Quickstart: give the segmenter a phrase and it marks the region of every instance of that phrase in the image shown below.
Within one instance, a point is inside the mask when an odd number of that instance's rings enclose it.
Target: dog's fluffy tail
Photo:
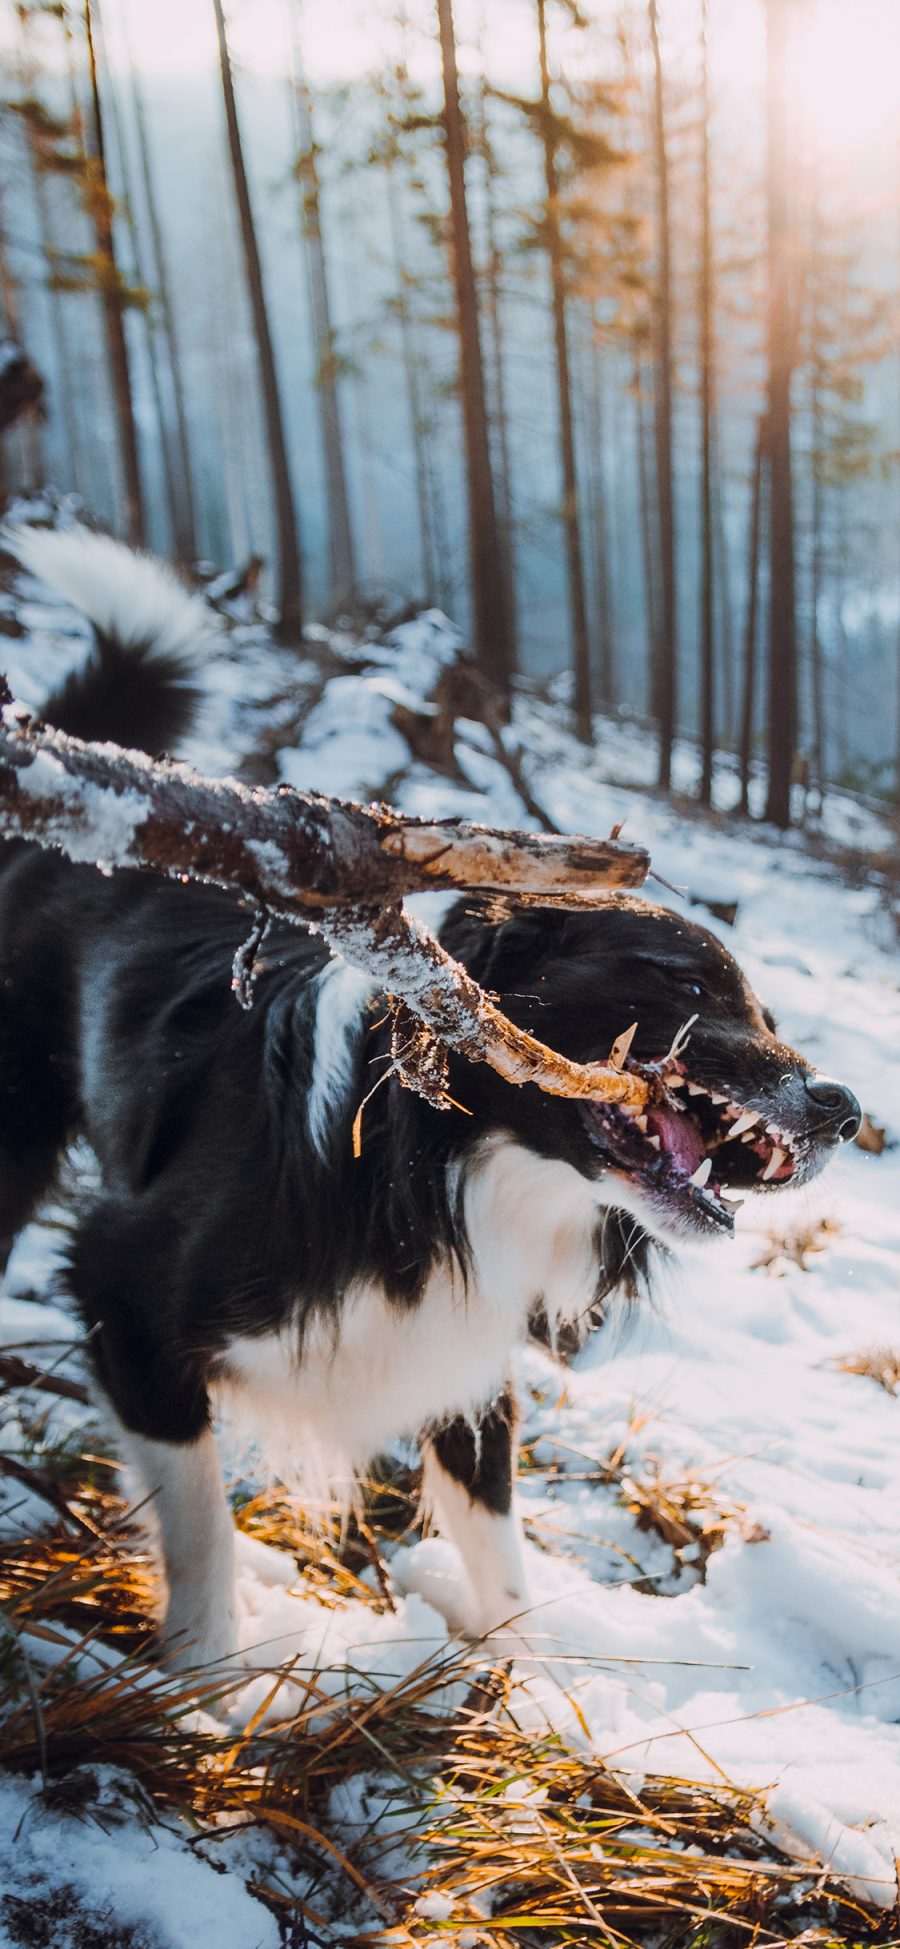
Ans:
[[[58,530],[23,526],[2,531],[3,544],[29,572],[47,583],[83,613],[93,625],[94,647],[82,669],[73,672],[45,703],[41,716],[53,727],[85,739],[114,742],[155,755],[175,747],[192,725],[201,693],[194,682],[201,654],[214,641],[215,623],[202,597],[189,595],[165,565],[110,538],[81,527]]]

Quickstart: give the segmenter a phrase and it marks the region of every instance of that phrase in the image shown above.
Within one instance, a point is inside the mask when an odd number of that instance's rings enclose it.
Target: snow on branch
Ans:
[[[382,805],[365,806],[282,787],[272,791],[203,777],[184,765],[74,738],[42,726],[14,701],[0,677],[0,832],[61,850],[76,861],[214,883],[252,897],[265,915],[313,924],[335,950],[371,975],[399,1005],[394,1032],[394,1059],[405,1080],[437,1103],[445,1103],[446,1049],[489,1064],[512,1084],[534,1083],[549,1093],[642,1105],[656,1086],[656,1072],[623,1069],[627,1048],[616,1048],[609,1063],[573,1064],[512,1024],[426,929],[401,911],[404,894],[433,889],[488,892],[567,907],[591,904],[606,889],[640,885],[650,867],[646,851],[619,841],[504,832],[464,822],[409,819]]]

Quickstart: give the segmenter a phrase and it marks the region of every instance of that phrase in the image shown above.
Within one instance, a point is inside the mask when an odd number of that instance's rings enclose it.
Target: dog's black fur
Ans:
[[[89,1335],[98,1380],[125,1428],[153,1443],[195,1444],[209,1423],[211,1383],[227,1369],[230,1343],[291,1327],[298,1360],[314,1318],[339,1323],[348,1288],[378,1287],[399,1314],[416,1310],[437,1267],[452,1260],[466,1278],[473,1273],[465,1200],[467,1173],[489,1133],[505,1133],[527,1152],[568,1166],[589,1184],[610,1183],[606,1114],[504,1082],[489,1068],[452,1060],[449,1093],[461,1107],[438,1113],[391,1076],[364,1107],[361,1157],[354,1158],[350,1131],[358,1106],[390,1064],[385,1001],[374,997],[358,1038],[348,1085],[332,1107],[322,1150],[311,1141],[305,1108],[314,1073],[316,996],[329,951],[305,929],[276,925],[267,938],[249,1012],[234,1004],[232,961],[253,921],[241,897],[127,873],[111,877],[19,843],[5,847],[0,872],[0,1235],[7,1249],[50,1185],[64,1146],[83,1131],[98,1156],[103,1188],[78,1219],[67,1274]],[[782,1041],[730,955],[706,929],[637,898],[616,895],[591,912],[525,911],[502,920],[464,900],[449,915],[441,939],[516,1022],[579,1062],[606,1057],[615,1037],[636,1020],[635,1058],[661,1058],[686,1018],[696,1015],[688,1061],[691,1082],[755,1109],[796,1138],[792,1177],[811,1176],[859,1118],[850,1092],[822,1080]],[[178,742],[194,702],[185,666],[107,643],[44,709],[48,722],[152,750]],[[646,1268],[656,1209],[664,1231],[729,1224],[679,1178],[673,1226],[666,1226],[668,1150],[620,1127],[612,1185],[596,1212],[593,1302],[621,1283],[631,1291]],[[449,1399],[446,1426],[431,1431],[439,1465],[488,1511],[510,1508],[513,1408],[507,1395],[486,1411],[479,1444]],[[733,1145],[738,1183],[757,1183],[760,1162]],[[634,1144],[634,1170],[621,1165],[621,1142]],[[544,1295],[536,1288],[525,1311],[539,1318]]]

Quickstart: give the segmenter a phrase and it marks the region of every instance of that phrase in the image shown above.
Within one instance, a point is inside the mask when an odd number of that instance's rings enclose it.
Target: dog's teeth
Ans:
[[[742,1136],[740,1142],[745,1145],[750,1144],[755,1144],[757,1140],[757,1135],[755,1130],[745,1132]]]
[[[670,1090],[680,1089],[686,1087],[686,1079],[680,1075],[676,1075],[666,1079],[666,1087]]]
[[[727,1103],[728,1100],[726,1094],[715,1092],[710,1092],[711,1102],[717,1106]]]
[[[707,1155],[688,1181],[699,1189],[705,1186],[711,1174],[712,1168],[712,1158]]]
[[[733,1138],[741,1136],[757,1124],[758,1118],[754,1113],[744,1112],[729,1126],[728,1137]]]
[[[659,1136],[651,1135],[648,1139],[649,1144],[657,1151],[660,1151],[661,1147],[661,1141]]]
[[[719,1198],[720,1203],[731,1213],[735,1213],[741,1209],[745,1201],[741,1198],[734,1198],[726,1195],[720,1191]]]
[[[648,1121],[646,1116],[638,1114],[633,1118],[636,1125],[642,1132],[646,1134],[648,1127]]]
[[[772,1178],[780,1168],[785,1159],[785,1152],[777,1145],[773,1150],[765,1170],[762,1174],[762,1181],[764,1182]]]
[[[686,1084],[688,1094],[694,1097],[701,1096],[707,1096],[708,1093],[704,1087],[688,1080]]]

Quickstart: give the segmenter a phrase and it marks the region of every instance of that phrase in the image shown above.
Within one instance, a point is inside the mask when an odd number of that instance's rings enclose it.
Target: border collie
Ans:
[[[540,1325],[552,1337],[585,1331],[614,1286],[635,1290],[651,1242],[733,1231],[731,1191],[771,1192],[810,1180],[860,1124],[857,1099],[786,1045],[730,954],[707,929],[641,898],[612,894],[591,911],[526,910],[505,916],[468,899],[453,907],[440,938],[517,1023],[578,1062],[605,1057],[620,1032],[637,1020],[633,1057],[659,1059],[689,1016],[696,1019],[665,1104],[644,1115],[506,1085],[491,1069],[451,1059],[450,1093],[460,1107],[440,1114],[390,1076],[365,1104],[359,1158],[350,1135],[359,1105],[390,1066],[387,1001],[303,927],[274,926],[265,943],[251,1011],[234,1005],[231,964],[249,929],[247,903],[222,891],[129,873],[111,876],[15,841],[0,860],[0,1237],[6,1250],[48,1189],[65,1145],[81,1131],[98,1157],[102,1189],[78,1216],[66,1274],[86,1328],[97,1381],[158,1514],[168,1593],[163,1639],[172,1664],[202,1665],[237,1652],[233,1529],[210,1425],[219,1389],[246,1390],[311,1446],[358,1470],[395,1437],[420,1437],[426,1499],[459,1549],[473,1587],[472,1634],[482,1636],[528,1606],[514,1498],[516,1408],[509,1375],[517,1346]],[[187,731],[196,702],[194,645],[203,611],[162,569],[97,536],[30,531],[6,539],[23,563],[77,601],[95,625],[93,653],[45,705],[45,719],[66,731],[158,752]]]

